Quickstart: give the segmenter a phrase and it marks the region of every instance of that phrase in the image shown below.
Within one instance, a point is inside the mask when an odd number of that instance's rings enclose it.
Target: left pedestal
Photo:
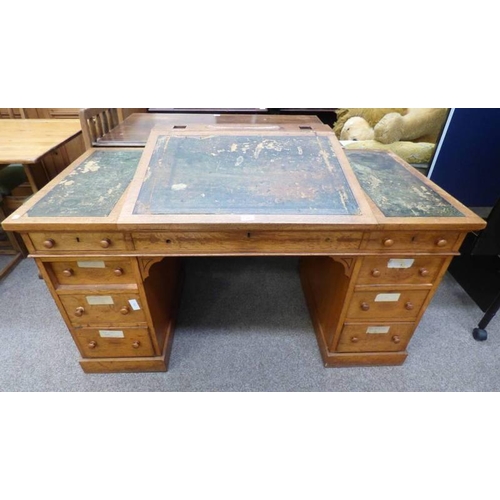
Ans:
[[[88,373],[167,371],[181,289],[182,277],[180,258],[171,257],[161,258],[80,256],[68,257],[36,257],[37,265],[82,356],[80,363],[84,371]]]

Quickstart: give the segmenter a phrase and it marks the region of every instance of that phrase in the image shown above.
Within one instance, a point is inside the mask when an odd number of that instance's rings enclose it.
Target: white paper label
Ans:
[[[110,305],[114,304],[114,302],[112,296],[86,296],[86,299],[89,305]]]
[[[370,326],[372,327],[368,327],[366,331],[367,334],[385,334],[389,332],[390,328],[390,326]]]
[[[240,218],[240,219],[242,222],[249,221],[253,221],[255,220],[255,216],[253,215],[242,215]]]
[[[379,293],[381,294],[377,294],[375,298],[375,302],[397,302],[400,298],[401,293]]]
[[[140,310],[140,307],[136,299],[131,299],[130,298],[129,303],[133,310]]]
[[[123,331],[113,330],[99,330],[99,335],[104,338],[124,338],[124,333]]]
[[[400,268],[404,269],[412,267],[413,263],[414,263],[414,259],[389,259],[387,267],[390,268]]]
[[[103,261],[77,261],[77,266],[81,268],[105,268],[105,262]]]

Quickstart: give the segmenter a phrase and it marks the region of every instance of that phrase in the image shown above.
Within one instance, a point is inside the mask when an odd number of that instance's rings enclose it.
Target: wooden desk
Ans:
[[[325,366],[393,365],[405,362],[406,348],[441,279],[467,232],[485,227],[484,221],[391,153],[376,151],[349,151],[347,156],[330,130],[305,130],[291,124],[278,131],[263,131],[257,126],[216,132],[207,127],[153,131],[145,149],[109,148],[90,150],[4,222],[5,229],[20,231],[82,355],[81,365],[86,372],[167,371],[182,278],[183,256],[300,255],[302,284]]]
[[[68,119],[53,119],[47,120],[35,119],[7,120],[3,119],[0,122],[0,165],[19,163],[23,165],[32,189],[34,193],[49,180],[54,177],[79,156],[83,153],[84,149],[81,133],[80,120]]]
[[[281,125],[292,124],[315,127],[324,127],[323,123],[315,116],[303,116],[240,114],[176,114],[154,113],[136,113],[129,116],[116,127],[95,142],[94,146],[99,147],[119,146],[124,147],[144,147],[153,128],[159,126],[181,126],[197,124],[201,124],[213,127],[214,131],[222,130],[229,125],[240,124],[247,124],[251,125],[258,124],[264,127],[276,127]]]

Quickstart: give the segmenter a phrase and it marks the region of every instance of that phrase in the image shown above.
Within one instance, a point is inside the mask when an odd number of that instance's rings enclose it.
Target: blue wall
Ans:
[[[456,108],[442,143],[441,149],[430,178],[465,205],[471,207],[492,207],[500,196],[500,109],[496,108],[470,109]]]

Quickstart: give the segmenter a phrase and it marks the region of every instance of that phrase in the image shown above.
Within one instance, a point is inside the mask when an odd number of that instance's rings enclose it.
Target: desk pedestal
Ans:
[[[161,256],[157,235],[136,235],[124,232],[46,232],[25,234],[25,241],[41,272],[82,356],[81,365],[85,372],[167,371],[182,283],[182,257],[178,254],[186,245],[183,239],[165,238]],[[366,232],[359,237],[357,250],[343,250],[335,255],[309,255],[301,257],[300,274],[304,292],[325,366],[395,365],[403,363],[407,356],[406,348],[464,235],[457,232],[394,232],[387,233]],[[156,242],[149,254],[138,250],[145,240]],[[283,247],[277,244],[273,255],[279,255]],[[271,249],[266,239],[262,239],[268,255]],[[192,255],[194,250],[189,247],[185,254]]]

